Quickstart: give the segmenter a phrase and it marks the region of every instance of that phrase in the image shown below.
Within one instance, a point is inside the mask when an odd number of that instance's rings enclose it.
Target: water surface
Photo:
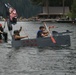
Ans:
[[[70,34],[71,38],[71,47],[67,48],[63,47],[62,49],[62,47],[58,48],[45,48],[47,49],[43,48],[44,49],[40,48],[28,47],[17,49],[11,48],[11,45],[9,44],[0,44],[0,75],[76,75],[76,26],[74,24],[70,24],[54,23],[49,23],[51,22],[47,23],[48,26],[52,26],[51,25],[58,27],[56,28],[51,29],[51,31],[55,30],[59,32],[64,32],[62,31],[70,30],[74,32]],[[21,25],[23,28],[23,30],[21,32],[21,36],[25,35],[29,35],[29,38],[35,38],[36,36],[37,31],[39,27],[39,26],[44,25],[40,22],[18,22],[18,24],[14,26],[13,27],[14,30],[19,28]],[[7,31],[8,33],[7,27],[7,25],[5,31]],[[11,39],[10,35],[9,34],[9,39]],[[2,24],[5,22],[1,22]]]

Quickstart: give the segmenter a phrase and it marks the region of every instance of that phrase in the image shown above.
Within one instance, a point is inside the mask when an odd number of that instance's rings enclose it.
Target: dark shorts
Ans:
[[[0,40],[2,40],[2,34],[0,32]]]
[[[12,29],[12,25],[9,19],[7,21],[8,30],[11,31]]]

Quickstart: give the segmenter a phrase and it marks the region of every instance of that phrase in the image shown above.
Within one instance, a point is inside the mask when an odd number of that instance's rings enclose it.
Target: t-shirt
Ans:
[[[37,33],[37,38],[39,38],[44,37],[40,34],[42,34],[42,31],[40,29]]]

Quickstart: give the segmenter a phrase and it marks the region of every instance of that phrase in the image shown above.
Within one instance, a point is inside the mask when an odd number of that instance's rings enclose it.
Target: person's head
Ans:
[[[19,34],[19,31],[18,30],[14,30],[14,34],[17,35]]]
[[[0,27],[2,27],[2,24],[0,24]]]
[[[44,26],[40,26],[39,29],[43,31],[45,31],[45,27]]]

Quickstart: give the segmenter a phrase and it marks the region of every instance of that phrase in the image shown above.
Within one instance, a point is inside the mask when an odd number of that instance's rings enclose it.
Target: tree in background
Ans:
[[[73,2],[73,0],[31,0],[33,4],[40,5],[46,7],[46,8],[48,15],[49,18],[49,6],[62,6],[63,8],[63,17],[65,13],[65,6],[69,6],[70,10],[71,8],[71,6]]]
[[[62,6],[63,4],[63,0],[48,0],[49,2],[49,6]],[[46,2],[46,0],[31,0],[32,4],[34,4],[44,6]],[[65,0],[65,6],[69,6],[71,9],[71,7],[73,0]]]
[[[6,15],[5,14],[5,10],[4,3],[9,3],[16,9],[18,13],[18,17],[28,18],[34,16],[35,16],[39,13],[40,13],[42,9],[41,8],[41,7],[37,5],[33,5],[30,0],[0,0],[0,11],[1,9],[0,13],[4,18]],[[2,13],[3,14],[1,14],[1,13]]]
[[[73,0],[73,1],[71,12],[73,20],[75,17],[76,19],[76,0]]]
[[[48,8],[48,4],[50,6],[62,6],[62,0],[0,0],[0,11],[1,9],[0,14],[1,12],[4,17],[5,15],[5,11],[4,6],[5,5],[1,4],[1,1],[5,3],[9,3],[15,8],[16,8],[19,15],[17,16],[21,17],[20,16],[28,18],[29,17],[35,16],[36,15],[42,11],[42,6],[47,6],[47,12],[49,12]],[[65,6],[69,6],[71,9],[71,7],[73,0],[65,0]]]

